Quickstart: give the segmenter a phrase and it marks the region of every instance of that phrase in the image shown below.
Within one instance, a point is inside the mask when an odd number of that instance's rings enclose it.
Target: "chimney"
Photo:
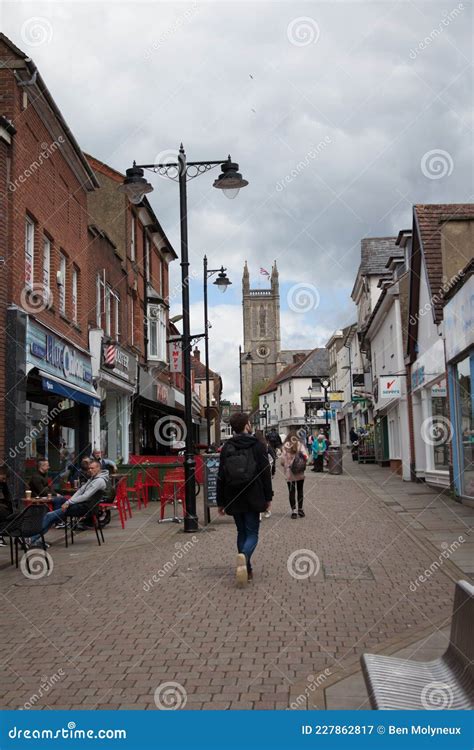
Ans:
[[[200,351],[197,346],[196,346],[193,352],[193,355],[196,360],[200,362]]]

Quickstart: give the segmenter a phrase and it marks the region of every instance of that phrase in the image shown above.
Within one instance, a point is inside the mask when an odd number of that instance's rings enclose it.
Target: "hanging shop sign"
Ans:
[[[108,372],[126,381],[132,385],[136,385],[137,375],[137,357],[126,350],[113,341],[109,343],[103,343],[102,350],[102,368]]]
[[[182,345],[181,338],[177,339],[170,340],[168,345],[169,349],[169,367],[171,373],[182,373],[183,369],[182,364]]]
[[[389,377],[381,376],[380,379],[380,386],[379,391],[380,395],[380,399],[393,399],[400,398],[401,394],[401,378],[398,376],[393,376]]]

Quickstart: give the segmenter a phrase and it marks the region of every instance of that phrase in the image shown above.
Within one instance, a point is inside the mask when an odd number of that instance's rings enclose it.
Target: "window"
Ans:
[[[162,297],[163,299],[165,296],[164,275],[164,262],[160,259],[159,266],[159,276],[160,290],[159,290]]]
[[[130,295],[130,343],[133,347],[135,342],[134,339],[134,329],[135,331],[134,322],[134,299],[133,295]]]
[[[144,251],[145,255],[144,260],[146,272],[146,282],[150,282],[150,240],[147,234],[145,232],[144,247]]]
[[[50,290],[50,274],[51,252],[51,243],[49,239],[45,236],[43,239],[43,288],[45,293],[48,294]]]
[[[274,393],[273,396],[273,402],[276,403],[276,393]]]
[[[289,415],[291,418],[292,414],[292,402],[289,402]]]
[[[75,267],[73,267],[72,276],[72,291],[71,295],[72,311],[72,318],[73,322],[77,324],[78,320],[78,309],[77,305],[78,293],[78,269]]]
[[[280,417],[282,420],[283,416],[283,407],[284,406],[280,405]]]
[[[291,393],[291,381],[289,381],[288,384],[288,389],[290,395]]]
[[[130,249],[130,257],[133,262],[136,258],[136,220],[135,216],[132,211],[131,216],[131,226]]]
[[[160,305],[149,305],[148,310],[148,353],[149,359],[153,359],[165,362],[167,361],[166,352],[166,312],[164,307]]]
[[[96,324],[99,329],[102,325],[102,304],[103,286],[103,282],[99,273],[96,278]]]
[[[111,333],[111,288],[107,285],[105,289],[105,332],[109,337]]]
[[[66,315],[66,272],[67,260],[64,254],[62,252],[60,255],[60,270],[59,293],[59,310],[62,315]]]
[[[120,299],[118,295],[114,293],[112,293],[113,300],[114,304],[114,332],[115,340],[118,341],[120,334]]]
[[[34,281],[34,222],[27,216],[25,223],[25,286],[30,289],[32,288]]]

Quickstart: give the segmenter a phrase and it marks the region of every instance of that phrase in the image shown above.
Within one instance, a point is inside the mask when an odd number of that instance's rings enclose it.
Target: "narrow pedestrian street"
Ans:
[[[305,483],[305,519],[291,520],[283,476],[277,470],[272,517],[262,520],[260,540],[254,560],[255,580],[243,590],[234,588],[235,530],[232,518],[220,519],[212,510],[212,524],[200,533],[184,535],[177,524],[157,524],[159,505],[154,503],[135,513],[123,532],[116,518],[105,530],[106,544],[98,548],[93,531],[77,535],[74,546],[64,549],[63,531],[51,532],[52,574],[33,580],[9,565],[9,549],[0,550],[3,585],[0,626],[10,637],[2,640],[1,678],[8,708],[56,708],[156,709],[160,685],[176,682],[183,709],[278,709],[311,707],[368,708],[366,692],[357,680],[358,659],[363,652],[421,654],[425,642],[440,653],[445,647],[446,628],[451,617],[454,582],[474,574],[472,530],[474,510],[421,484],[405,483],[387,469],[354,463],[346,451],[342,476],[307,472]],[[323,692],[350,675],[356,682],[329,706]],[[202,497],[198,497],[198,511],[202,519]]]

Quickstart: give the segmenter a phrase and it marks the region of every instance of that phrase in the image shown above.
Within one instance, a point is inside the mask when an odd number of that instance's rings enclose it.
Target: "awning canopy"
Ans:
[[[52,376],[45,372],[39,370],[43,390],[49,393],[53,393],[86,405],[92,407],[99,408],[102,403],[96,394],[75,386],[71,386],[68,382]]]

